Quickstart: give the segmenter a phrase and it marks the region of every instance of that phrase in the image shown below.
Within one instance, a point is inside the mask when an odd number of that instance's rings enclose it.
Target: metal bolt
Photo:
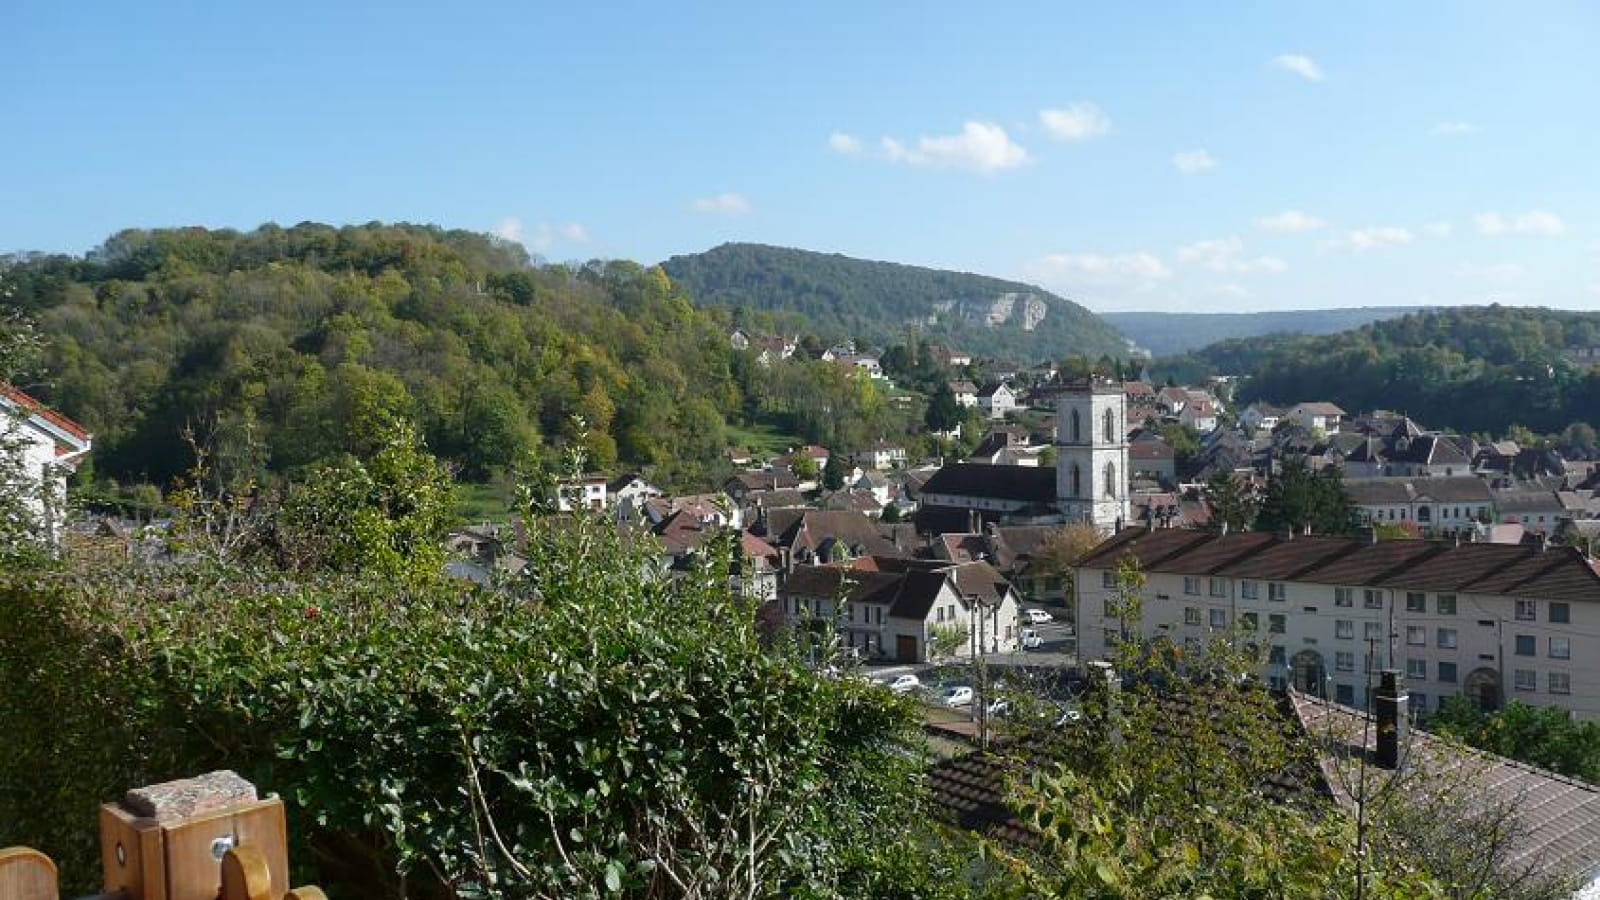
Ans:
[[[211,845],[211,854],[215,860],[221,861],[228,851],[235,847],[235,837],[230,834],[215,838]]]

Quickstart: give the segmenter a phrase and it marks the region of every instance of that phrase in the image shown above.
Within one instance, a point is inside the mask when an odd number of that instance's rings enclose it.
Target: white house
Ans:
[[[1178,419],[1181,424],[1191,427],[1201,433],[1208,433],[1215,430],[1218,425],[1218,404],[1214,400],[1190,398],[1179,412]]]
[[[1364,702],[1367,686],[1385,667],[1404,670],[1415,707],[1434,711],[1444,697],[1465,695],[1487,708],[1499,708],[1508,698],[1565,709],[1582,720],[1600,720],[1600,574],[1576,548],[1406,540],[1375,542],[1363,539],[1143,528],[1126,528],[1089,553],[1077,569],[1081,658],[1106,660],[1119,640],[1166,640],[1191,647],[1219,635],[1257,643],[1267,651],[1262,674],[1270,682],[1354,706]],[[1145,575],[1140,618],[1124,620],[1117,613],[1117,565],[1131,555]]]
[[[1447,477],[1406,479],[1402,478],[1351,478],[1344,481],[1346,490],[1363,517],[1370,522],[1413,524],[1422,529],[1451,532],[1470,529],[1480,521],[1493,521],[1496,499],[1487,482],[1471,475]]]
[[[589,474],[574,478],[564,480],[557,485],[557,509],[563,512],[578,510],[601,510],[607,506],[609,481],[601,474]]]
[[[1004,418],[1007,413],[1016,408],[1016,394],[1003,382],[986,385],[977,395],[977,405],[985,411],[990,418]]]
[[[856,454],[855,460],[858,464],[878,471],[882,471],[904,466],[907,458],[905,446],[879,440]]]
[[[92,438],[82,426],[9,384],[0,382],[0,453],[15,454],[15,469],[10,465],[0,466],[0,476],[20,480],[19,486],[28,497],[28,504],[43,531],[42,537],[53,540],[59,535],[60,515],[66,496],[66,479],[92,448]]]
[[[870,557],[857,561],[856,569],[837,566],[795,566],[779,589],[777,602],[786,624],[815,633],[835,629],[843,646],[857,650],[867,659],[891,659],[908,663],[928,662],[929,641],[941,633],[959,634],[954,651],[955,656],[1014,652],[1019,649],[1018,594],[993,567],[983,562],[956,564],[945,561],[922,561]]]
[[[971,381],[962,379],[949,382],[952,392],[958,405],[969,408],[978,406],[978,388]]]
[[[1257,402],[1249,405],[1239,416],[1239,423],[1254,430],[1272,431],[1280,422],[1285,414],[1281,408],[1265,403]]]
[[[1337,433],[1346,414],[1340,407],[1328,402],[1305,402],[1294,405],[1283,418],[1293,421],[1310,430],[1320,430],[1326,434]]]

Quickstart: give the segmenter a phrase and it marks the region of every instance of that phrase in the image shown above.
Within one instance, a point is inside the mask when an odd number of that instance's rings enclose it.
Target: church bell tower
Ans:
[[[1120,383],[1093,377],[1070,383],[1057,399],[1057,503],[1068,522],[1090,522],[1105,535],[1129,520],[1130,510],[1128,491],[1128,455],[1125,396]]]

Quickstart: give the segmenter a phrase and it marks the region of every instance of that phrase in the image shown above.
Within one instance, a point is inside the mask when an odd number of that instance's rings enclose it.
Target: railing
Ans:
[[[104,891],[96,900],[327,900],[321,890],[313,886],[289,889],[285,816],[282,801],[275,796],[259,800],[252,784],[227,771],[131,790],[122,801],[101,806],[99,827]],[[30,848],[17,847],[0,850],[0,900],[59,900],[58,871],[50,857]]]

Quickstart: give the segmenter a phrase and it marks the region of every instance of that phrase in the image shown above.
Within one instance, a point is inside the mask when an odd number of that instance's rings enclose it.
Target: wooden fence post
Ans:
[[[38,851],[23,847],[0,848],[0,900],[59,900],[57,867],[48,857]]]

